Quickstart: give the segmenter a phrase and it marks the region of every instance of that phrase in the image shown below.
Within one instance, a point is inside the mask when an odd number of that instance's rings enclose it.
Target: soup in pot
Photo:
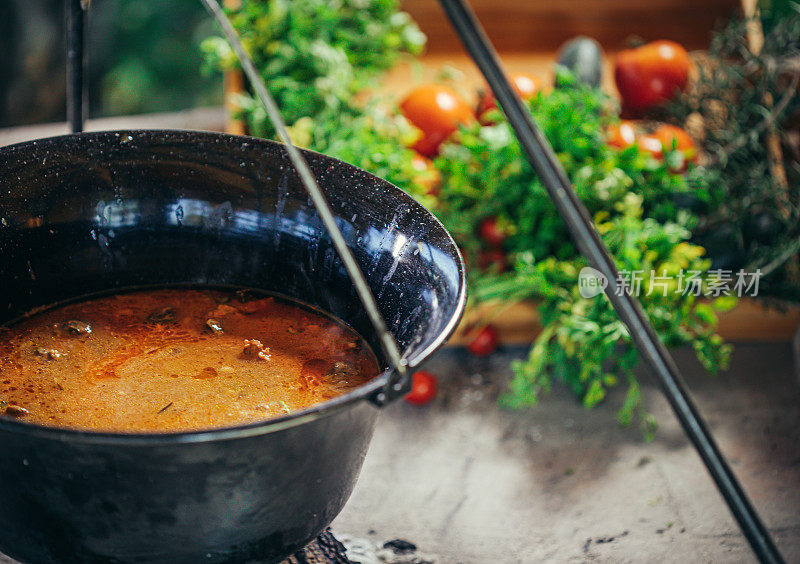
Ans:
[[[318,404],[360,386],[379,374],[376,357],[354,331],[322,314],[281,299],[237,292],[202,289],[162,289],[110,295],[47,309],[0,330],[0,417],[16,418],[43,425],[116,432],[176,432],[242,424],[271,418]]]

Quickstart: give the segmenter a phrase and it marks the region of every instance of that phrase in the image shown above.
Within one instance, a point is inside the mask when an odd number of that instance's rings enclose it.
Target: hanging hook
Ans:
[[[85,51],[85,36],[86,16],[91,0],[65,0],[67,27],[66,33],[67,55],[67,120],[73,133],[81,132],[84,128],[86,101],[85,68],[86,64]]]

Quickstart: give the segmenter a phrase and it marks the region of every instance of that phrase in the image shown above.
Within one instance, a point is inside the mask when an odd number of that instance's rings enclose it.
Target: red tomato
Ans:
[[[487,270],[491,269],[497,273],[502,273],[508,270],[508,262],[505,253],[500,249],[495,248],[495,249],[483,251],[480,254],[478,263],[481,270]]]
[[[638,138],[637,142],[641,150],[650,153],[654,158],[660,159],[663,157],[662,146],[662,142],[653,134],[646,134],[648,135],[643,135]]]
[[[610,146],[624,149],[634,145],[637,139],[636,128],[635,122],[627,120],[623,120],[618,123],[610,125],[607,132],[607,144]]]
[[[492,353],[497,349],[499,341],[497,330],[491,325],[487,325],[480,329],[471,342],[467,346],[468,350],[473,354],[477,356],[486,356]]]
[[[687,160],[694,160],[697,155],[697,150],[693,140],[686,131],[679,127],[667,124],[661,124],[652,135],[661,142],[662,150],[672,150],[674,144],[674,149],[681,152]]]
[[[691,137],[682,129],[676,126],[665,124],[661,124],[653,133],[649,135],[642,136],[638,141],[640,148],[648,152],[657,159],[663,159],[665,150],[672,150],[674,145],[675,150],[681,153],[683,157],[683,163],[677,167],[678,172],[686,169],[686,163],[695,161],[697,157],[697,149]]]
[[[514,73],[509,76],[512,86],[518,95],[524,100],[529,100],[542,88],[542,83],[540,79],[534,75],[523,73]],[[497,108],[497,103],[493,92],[487,87],[480,99],[476,114],[482,124],[487,124],[490,122],[482,116],[490,109]]]
[[[423,188],[426,194],[436,196],[440,193],[441,177],[440,171],[436,168],[431,160],[419,154],[415,154],[412,159],[411,164],[414,169],[417,173],[413,180]]]
[[[411,161],[411,164],[415,171],[421,172],[425,172],[430,169],[434,166],[432,161],[428,158],[419,154],[414,154]]]
[[[492,216],[484,219],[479,223],[478,230],[480,237],[484,242],[493,247],[500,247],[503,243],[506,237],[506,233],[502,230],[498,224],[497,218]]]
[[[436,155],[442,142],[455,132],[460,124],[467,124],[474,120],[470,107],[453,89],[447,86],[430,84],[418,87],[408,94],[400,105],[403,115],[422,132],[422,138],[412,147],[425,157],[431,157]]]
[[[426,371],[417,371],[412,376],[412,389],[405,397],[405,401],[414,405],[423,405],[429,402],[435,397],[437,389],[437,381],[434,375]]]
[[[690,65],[688,53],[683,47],[672,41],[661,40],[633,49],[621,51],[616,57],[614,71],[615,81],[622,99],[623,112],[638,116],[649,109],[673,98],[677,91],[681,91],[686,87]]]

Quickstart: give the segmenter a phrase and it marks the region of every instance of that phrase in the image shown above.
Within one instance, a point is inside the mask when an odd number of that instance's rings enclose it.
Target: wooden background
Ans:
[[[498,50],[506,52],[554,51],[564,41],[576,35],[588,35],[598,40],[607,50],[614,51],[624,48],[629,36],[637,36],[646,40],[665,39],[675,40],[689,49],[698,49],[707,46],[710,31],[740,3],[736,0],[469,0],[477,15]],[[428,51],[432,53],[461,51],[461,46],[436,0],[401,0],[402,7],[412,15],[429,38]]]

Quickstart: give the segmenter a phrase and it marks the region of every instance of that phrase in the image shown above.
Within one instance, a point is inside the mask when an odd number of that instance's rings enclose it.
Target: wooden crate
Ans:
[[[719,331],[722,337],[731,342],[790,342],[800,323],[800,307],[795,305],[787,306],[783,309],[767,306],[763,301],[752,298],[741,298],[738,304],[733,310],[720,314]],[[541,330],[536,302],[528,301],[508,306],[483,305],[469,309],[455,334],[447,344],[451,346],[459,346],[467,344],[471,340],[476,324],[484,323],[488,320],[497,328],[501,343],[508,344],[524,344],[531,343]]]
[[[586,35],[596,38],[606,49],[614,51],[625,47],[628,39],[633,35],[648,41],[659,39],[672,39],[691,49],[705,48],[710,38],[710,31],[723,19],[727,18],[740,5],[738,0],[651,0],[645,2],[635,0],[471,0],[470,4],[498,50],[509,52],[555,51],[561,43],[577,35]],[[412,15],[428,38],[428,52],[462,52],[462,47],[438,3],[427,0],[401,0],[401,7]]]

